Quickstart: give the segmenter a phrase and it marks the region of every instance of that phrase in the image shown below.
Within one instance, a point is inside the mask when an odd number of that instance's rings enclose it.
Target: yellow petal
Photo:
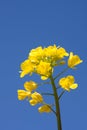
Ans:
[[[33,99],[37,101],[39,103],[43,101],[43,99],[42,95],[36,92],[35,92],[31,95],[32,99]]]
[[[30,105],[34,106],[38,103],[37,100],[33,99],[32,99],[28,102],[30,102]]]
[[[47,80],[49,78],[45,76],[41,76],[42,81],[43,80]]]
[[[24,100],[26,97],[30,97],[31,95],[31,93],[24,90],[19,90],[17,91],[18,95],[18,99],[20,100]]]
[[[78,86],[78,84],[74,83],[76,84],[73,84],[69,87],[72,89],[76,89]]]

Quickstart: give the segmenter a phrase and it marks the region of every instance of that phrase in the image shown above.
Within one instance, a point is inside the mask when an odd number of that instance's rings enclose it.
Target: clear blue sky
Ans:
[[[65,93],[62,98],[60,103],[61,107],[61,114],[62,118],[63,130],[87,130],[87,87],[86,83],[87,79],[87,39],[87,1],[85,0],[27,0],[0,0],[0,129],[3,130],[56,130],[56,120],[53,114],[39,114],[36,107],[31,107],[27,101],[18,101],[17,96],[17,89],[23,89],[23,84],[27,79],[31,79],[39,81],[37,77],[26,77],[22,79],[19,78],[20,63],[26,59],[28,55],[29,50],[36,47],[41,45],[44,46],[52,45],[55,43],[63,47],[68,51],[72,51],[80,56],[84,61],[81,65],[78,66],[76,71],[70,71],[69,74],[73,74],[76,78],[76,81],[79,85],[78,89],[69,93]],[[45,91],[45,86],[44,88]]]

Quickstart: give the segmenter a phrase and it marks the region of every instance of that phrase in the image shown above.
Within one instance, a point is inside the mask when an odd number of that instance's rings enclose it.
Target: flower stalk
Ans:
[[[66,68],[62,71],[59,73],[58,74],[58,75],[54,77],[54,81],[55,80],[64,73],[70,68],[68,67]]]
[[[57,122],[57,126],[58,130],[62,130],[61,117],[60,113],[60,109],[59,102],[58,95],[55,84],[54,80],[52,76],[50,76],[50,78],[53,90],[54,94],[55,103],[56,107],[56,114]]]

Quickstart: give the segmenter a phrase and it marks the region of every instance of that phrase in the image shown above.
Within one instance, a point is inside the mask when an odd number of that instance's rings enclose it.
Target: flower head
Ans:
[[[39,106],[38,111],[41,113],[46,112],[47,113],[51,112],[51,110],[50,106],[46,105],[44,105],[40,107]]]
[[[76,89],[78,86],[78,84],[73,82],[75,82],[75,81],[74,77],[71,75],[69,75],[69,76],[61,78],[59,81],[59,85],[64,89],[68,91],[70,91],[70,89]]]
[[[83,62],[78,55],[73,55],[73,53],[71,51],[68,61],[68,65],[71,69],[72,68],[79,64]]]
[[[60,47],[58,47],[54,44],[53,46],[48,46],[47,48],[43,48],[40,46],[36,48],[31,50],[27,59],[23,62],[22,61],[20,68],[21,66],[21,71],[19,72],[21,72],[20,76],[21,78],[28,74],[36,73],[40,75],[42,80],[44,80],[48,78],[49,78],[49,77],[51,74],[53,70],[53,66],[54,67],[62,64],[60,64],[62,60],[65,56],[68,56],[68,54],[64,48]]]

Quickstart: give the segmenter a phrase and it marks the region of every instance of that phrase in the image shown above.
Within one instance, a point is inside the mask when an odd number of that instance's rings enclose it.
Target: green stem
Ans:
[[[58,77],[69,69],[69,67],[66,68],[62,71],[56,76],[55,75],[54,80],[58,78]]]
[[[43,83],[39,83],[38,86],[41,86],[46,84],[50,84],[50,82],[41,82]]]
[[[54,94],[50,93],[42,93],[40,94],[45,95],[54,96]]]
[[[64,93],[65,91],[64,89],[59,96],[58,99],[59,101],[60,99]]]
[[[58,130],[62,130],[61,118],[60,113],[60,108],[59,103],[58,96],[55,84],[54,80],[52,76],[50,76],[50,78],[53,90],[54,94],[55,103],[56,109],[56,114],[57,122],[57,126]]]
[[[51,108],[53,107],[48,106],[55,115],[56,115],[56,112]]]

